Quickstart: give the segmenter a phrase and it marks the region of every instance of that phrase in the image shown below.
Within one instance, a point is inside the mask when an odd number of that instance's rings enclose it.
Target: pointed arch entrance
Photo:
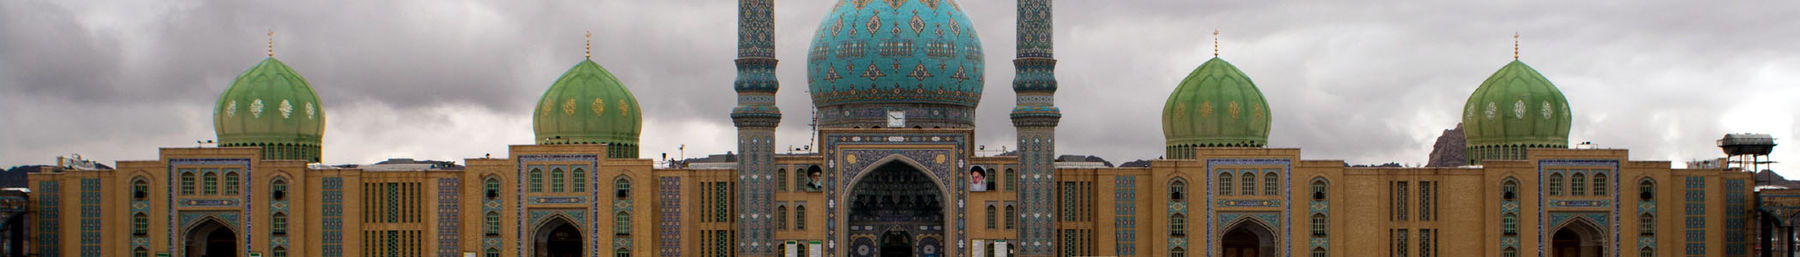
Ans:
[[[877,240],[855,240],[848,249],[851,256],[913,256],[917,253],[937,252],[942,248],[940,240],[921,240],[928,238],[944,238],[946,210],[944,186],[941,181],[931,176],[923,169],[902,159],[888,159],[856,178],[849,188],[846,199],[849,203],[849,209],[845,211],[848,225],[846,231],[850,238],[871,238]]]
[[[185,256],[192,257],[220,257],[237,256],[237,248],[236,233],[229,227],[217,219],[207,218],[191,228],[187,231],[185,241]]]
[[[534,248],[533,253],[535,257],[570,257],[583,256],[583,234],[576,226],[565,217],[558,216],[551,218],[537,227],[533,236]]]
[[[1576,218],[1566,223],[1552,234],[1550,257],[1598,257],[1604,255],[1604,233],[1596,226],[1584,219]]]
[[[1238,222],[1220,234],[1220,252],[1223,257],[1276,257],[1277,250],[1275,246],[1275,235],[1269,227],[1253,219],[1247,218]]]

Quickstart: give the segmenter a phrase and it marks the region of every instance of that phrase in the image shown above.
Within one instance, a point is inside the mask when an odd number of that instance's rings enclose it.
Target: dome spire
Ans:
[[[1514,59],[1517,60],[1519,59],[1519,35],[1516,31],[1513,37],[1514,49]]]
[[[271,28],[267,33],[268,39],[267,56],[272,58],[273,54],[273,32]]]
[[[1220,31],[1216,29],[1213,33],[1214,56],[1217,57],[1219,56],[1219,37]]]
[[[590,30],[586,32],[586,40],[584,44],[584,54],[586,59],[591,59],[591,38],[592,34]]]

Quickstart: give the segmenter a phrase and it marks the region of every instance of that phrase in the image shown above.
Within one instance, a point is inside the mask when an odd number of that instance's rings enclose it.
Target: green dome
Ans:
[[[1479,164],[1482,160],[1495,159],[1519,160],[1525,158],[1525,148],[1566,148],[1571,124],[1571,115],[1566,98],[1555,85],[1534,69],[1520,61],[1514,60],[1486,79],[1469,98],[1465,105],[1463,119],[1470,164]]]
[[[303,77],[275,58],[270,57],[251,67],[236,78],[220,96],[215,108],[214,121],[219,147],[263,147],[263,159],[319,161],[321,141],[325,124],[325,116],[317,95]]]
[[[540,100],[534,116],[534,127],[537,144],[609,144],[609,158],[636,158],[642,123],[642,118],[638,103],[632,93],[612,74],[591,60],[583,60],[567,71],[547,90]]]
[[[807,63],[809,92],[818,113],[818,125],[825,127],[883,127],[889,111],[905,111],[909,126],[929,127],[973,127],[974,108],[979,104],[985,78],[982,46],[973,23],[955,0],[836,0],[836,4],[820,23],[810,44]]]
[[[1216,57],[1209,60],[1190,73],[1169,96],[1163,112],[1163,129],[1170,158],[1192,158],[1191,147],[1263,147],[1267,141],[1272,118],[1264,97],[1249,77],[1230,63]]]

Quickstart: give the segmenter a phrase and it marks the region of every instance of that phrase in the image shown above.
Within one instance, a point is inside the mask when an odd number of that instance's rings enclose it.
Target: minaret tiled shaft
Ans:
[[[1055,129],[1062,115],[1054,103],[1054,94],[1058,85],[1054,75],[1053,41],[1052,0],[1020,0],[1018,3],[1016,71],[1013,87],[1017,96],[1017,104],[1010,116],[1017,131],[1018,138],[1019,178],[1013,178],[1021,182],[1018,197],[1021,201],[1021,226],[1018,232],[1018,256],[1054,256],[1057,251],[1054,239],[1056,221],[1052,196],[1056,195],[1054,184],[1054,147]]]
[[[773,38],[773,0],[739,0],[738,58],[734,61],[739,72],[733,86],[738,95],[738,104],[730,115],[738,130],[737,197],[736,229],[737,235],[735,244],[737,256],[775,256],[778,251],[773,239],[773,208],[771,204],[775,187],[773,169],[775,130],[782,116],[774,101],[779,84],[775,76],[776,61]]]

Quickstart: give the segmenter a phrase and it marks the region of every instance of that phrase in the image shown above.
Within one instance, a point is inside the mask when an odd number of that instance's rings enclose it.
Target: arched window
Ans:
[[[1322,201],[1326,199],[1327,193],[1328,188],[1326,182],[1322,179],[1317,179],[1312,182],[1311,186],[1312,192],[1312,199],[1316,201]]]
[[[1608,188],[1607,177],[1605,173],[1597,173],[1593,177],[1593,195],[1598,196],[1603,196],[1607,195]]]
[[[1517,248],[1509,247],[1504,249],[1502,253],[1502,257],[1518,257],[1518,253],[1516,249]]]
[[[528,185],[529,191],[534,193],[538,192],[542,192],[542,182],[543,182],[541,169],[535,168],[529,171],[528,180]]]
[[[206,173],[202,174],[202,195],[211,195],[218,194],[217,187],[218,189],[218,177],[217,173],[211,172]]]
[[[1242,174],[1242,187],[1243,188],[1239,189],[1242,195],[1256,195],[1256,172],[1246,172]]]
[[[1278,182],[1280,175],[1275,172],[1267,172],[1263,177],[1264,182],[1263,187],[1263,195],[1279,195],[1279,186]]]
[[[806,186],[809,181],[808,174],[804,174],[807,170],[797,169],[793,171],[794,175],[793,177],[794,181],[793,187],[793,191],[804,191]]]
[[[1017,190],[1015,189],[1017,182],[1018,178],[1015,170],[1011,168],[1007,168],[1004,172],[1004,176],[1002,176],[1003,182],[1004,180],[1005,190],[1010,191]]]
[[[1177,247],[1170,250],[1171,257],[1187,257],[1186,253],[1184,249],[1180,247]]]
[[[1562,195],[1563,176],[1559,173],[1551,173],[1548,183],[1547,181],[1548,187],[1549,195],[1554,196],[1558,196]]]
[[[1323,237],[1327,236],[1328,224],[1327,218],[1324,214],[1320,213],[1314,213],[1311,218],[1311,232],[1314,237]]]
[[[485,252],[485,257],[500,257],[501,253],[499,249],[495,248],[488,248]]]
[[[1171,235],[1176,236],[1185,236],[1185,227],[1186,223],[1185,216],[1181,214],[1173,214],[1170,219],[1170,231]]]
[[[782,169],[778,169],[778,172],[776,172],[777,191],[788,191],[788,171],[784,168]]]
[[[788,214],[786,206],[778,206],[776,212],[777,224],[777,230],[787,230],[788,226]]]
[[[139,201],[146,200],[148,192],[148,185],[146,181],[141,177],[134,179],[132,187],[133,195],[133,199]]]
[[[139,212],[134,215],[133,220],[132,227],[133,235],[138,236],[147,236],[148,232],[148,218],[145,213]]]
[[[1640,248],[1640,257],[1654,257],[1655,255],[1653,248],[1647,246]]]
[[[271,249],[271,253],[270,257],[287,257],[288,255],[286,248],[278,246]]]
[[[286,213],[277,213],[271,216],[271,233],[275,235],[286,235],[288,228],[288,219]]]
[[[1503,232],[1504,235],[1516,235],[1517,233],[1518,222],[1516,214],[1512,213],[1508,213],[1503,216],[1502,220]]]
[[[484,221],[483,226],[484,234],[488,236],[498,236],[500,233],[500,222],[501,216],[498,212],[494,212],[490,211],[484,215]]]
[[[1503,200],[1511,201],[1516,199],[1518,191],[1518,185],[1517,181],[1509,178],[1503,182],[1502,187],[1502,194]]]
[[[615,213],[615,235],[629,235],[631,227],[631,213],[624,211],[619,211]]]
[[[620,247],[622,248],[617,248],[615,251],[615,256],[618,257],[629,257],[630,255],[630,250],[627,248]]]
[[[806,230],[806,210],[804,205],[800,205],[795,207],[795,230]]]
[[[229,195],[234,195],[239,193],[240,181],[239,174],[234,171],[225,173],[224,180],[223,193]]]
[[[1585,187],[1586,176],[1581,173],[1575,173],[1570,176],[1570,196],[1581,196],[1586,194]]]
[[[622,176],[615,179],[615,194],[617,198],[629,198],[631,189],[631,181],[626,177]]]
[[[134,257],[149,257],[149,254],[147,249],[142,247],[139,247],[134,249],[133,254]]]
[[[1186,191],[1186,185],[1184,181],[1178,178],[1176,178],[1170,185],[1170,200],[1176,202],[1180,202],[1184,200]]]
[[[1005,229],[1015,229],[1016,225],[1016,219],[1017,215],[1016,210],[1014,206],[1009,204],[1005,206],[1004,220],[1005,224]]]
[[[190,172],[183,172],[181,175],[181,195],[190,195],[194,194],[195,190],[195,175]]]
[[[1218,195],[1232,195],[1232,174],[1228,172],[1220,172],[1218,179]]]
[[[563,169],[559,168],[552,168],[550,175],[550,192],[563,192],[564,188],[565,174]]]
[[[1639,196],[1641,200],[1649,201],[1655,199],[1655,189],[1653,181],[1648,178],[1646,178],[1640,181],[1639,186],[1640,195]]]
[[[1326,250],[1322,247],[1315,247],[1311,252],[1311,256],[1314,257],[1328,257]]]
[[[489,200],[495,200],[499,197],[500,185],[500,180],[494,177],[488,177],[484,183],[485,197]]]
[[[1655,219],[1653,214],[1646,213],[1639,216],[1640,233],[1642,235],[1655,235]]]
[[[997,221],[997,208],[993,205],[989,205],[986,207],[985,220],[985,229],[995,229]]]
[[[574,168],[571,172],[571,188],[570,192],[585,192],[587,183],[586,178],[585,169],[581,168]]]

